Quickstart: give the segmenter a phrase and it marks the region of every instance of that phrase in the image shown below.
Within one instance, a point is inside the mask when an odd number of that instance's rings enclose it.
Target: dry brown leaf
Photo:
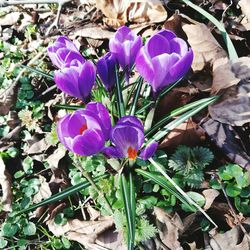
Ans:
[[[192,69],[195,71],[199,71],[203,69],[207,64],[209,64],[213,65],[214,61],[219,58],[223,57],[223,58],[227,56],[226,52],[223,49],[216,40],[213,36],[210,31],[205,24],[199,23],[201,24],[184,24],[183,27],[182,27],[188,38],[188,41],[192,48],[194,53],[194,59],[192,65]]]
[[[237,126],[241,126],[246,123],[250,122],[250,111],[249,113],[250,99],[249,93],[250,91],[250,57],[242,57],[237,59],[232,62],[228,61],[229,66],[217,67],[215,73],[215,81],[213,85],[216,86],[216,89],[220,89],[220,87],[225,87],[223,80],[219,74],[223,75],[229,83],[230,87],[226,89],[220,99],[214,104],[209,107],[209,112],[212,118],[222,123],[224,123]],[[238,85],[232,85],[233,83]]]
[[[174,148],[179,145],[182,144],[192,146],[197,145],[204,137],[205,139],[205,134],[204,130],[195,123],[190,120],[187,121],[179,125],[170,132],[164,139],[161,143],[159,147],[160,148],[164,148],[169,147]]]
[[[38,193],[35,194],[33,198],[34,203],[36,203],[40,202],[45,199],[49,198],[52,194],[51,190],[50,189],[49,183],[46,180],[46,178],[40,175],[39,176],[40,185]]]
[[[250,22],[250,4],[249,0],[240,0],[238,3],[238,4],[241,8],[242,13],[245,15],[249,22]]]
[[[108,25],[116,28],[123,25],[128,22],[137,22],[141,23],[146,22],[152,23],[165,21],[167,17],[167,13],[165,9],[162,5],[160,1],[147,1],[143,2],[126,0],[97,0],[96,3],[97,8],[101,10],[106,17],[102,20]]]
[[[20,17],[21,13],[19,12],[11,12],[5,15],[0,17],[0,26],[11,26],[15,24],[16,22],[17,24],[17,22]]]
[[[202,192],[202,193],[204,196],[206,201],[204,206],[204,210],[208,210],[211,206],[214,200],[218,195],[219,197],[220,192],[214,189],[207,189]]]
[[[156,223],[159,233],[159,235],[162,241],[166,246],[172,250],[179,250],[183,249],[180,244],[178,240],[180,233],[183,229],[183,225],[181,220],[178,214],[176,214],[172,217],[168,214],[162,209],[157,207],[154,207],[154,211],[156,218]]]
[[[44,138],[40,140],[33,143],[34,144],[29,144],[29,148],[25,151],[25,154],[38,154],[43,152],[48,149],[49,146],[50,148],[50,145],[48,144],[46,139]]]
[[[230,230],[222,234],[218,233],[212,236],[211,235],[210,244],[212,250],[225,250],[223,249],[230,250],[249,250],[250,248],[249,241],[248,237],[250,236],[245,235],[242,241],[239,243],[241,233],[241,229],[239,227],[235,227]]]
[[[2,158],[0,156],[0,184],[2,188],[2,193],[3,195],[1,199],[1,203],[3,207],[2,210],[7,212],[11,211],[12,206],[13,194],[12,196],[11,185],[12,187],[11,177],[7,170],[4,162]]]
[[[7,115],[10,110],[11,107],[15,105],[17,92],[17,86],[16,84],[12,84],[9,88],[0,92],[0,115]]]
[[[49,229],[53,234],[54,236],[58,237],[63,236],[69,239],[69,240],[73,240],[78,242],[88,249],[90,249],[90,246],[95,243],[96,238],[97,239],[98,235],[102,233],[113,226],[114,222],[113,223],[113,218],[109,216],[108,216],[100,218],[101,219],[97,221],[83,221],[76,219],[68,220],[68,221],[65,225],[61,226],[62,225],[56,225],[53,220],[49,220],[47,223]]]
[[[50,167],[54,167],[57,168],[58,166],[59,161],[64,157],[66,153],[66,149],[62,146],[59,146],[54,152],[54,153],[49,156],[46,160],[48,163]]]

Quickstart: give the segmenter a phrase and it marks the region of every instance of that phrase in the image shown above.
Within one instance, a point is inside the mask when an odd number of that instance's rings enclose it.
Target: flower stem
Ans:
[[[113,211],[108,201],[103,192],[99,189],[95,183],[92,178],[87,171],[83,169],[79,160],[79,158],[78,160],[76,156],[75,158],[75,167],[76,165],[77,169],[79,169],[82,174],[88,181],[98,194],[104,201],[107,209],[109,210],[112,215],[113,213]]]

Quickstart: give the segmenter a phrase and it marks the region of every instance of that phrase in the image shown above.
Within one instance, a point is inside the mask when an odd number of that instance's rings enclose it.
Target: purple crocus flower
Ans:
[[[76,61],[80,61],[79,62],[84,64],[85,60],[76,47],[67,37],[61,36],[56,39],[55,43],[48,47],[47,51],[50,58],[52,62],[57,68],[61,69],[65,67],[70,65]]]
[[[116,77],[115,78],[116,71],[115,73],[117,62],[117,61],[114,55],[110,52],[109,52],[99,59],[96,65],[97,69],[97,73],[98,73],[103,83],[108,91],[111,92],[112,90],[115,85]]]
[[[75,61],[74,64],[73,64],[68,67],[63,68],[60,70],[55,71],[54,78],[54,80],[58,88],[64,92],[72,96],[79,98],[85,102],[87,102],[88,99],[90,95],[92,88],[93,87],[95,83],[96,71],[95,65],[90,61],[86,61],[85,63],[80,63],[79,61]]]
[[[176,81],[185,75],[190,68],[193,60],[193,51],[189,49],[185,41],[181,38],[177,38],[175,34],[168,30],[162,30],[151,37],[145,45],[145,46],[141,48],[137,56],[136,61],[136,69],[141,75],[152,87],[154,94],[156,94],[166,86]]]
[[[93,102],[87,105],[86,109],[82,109],[78,110],[71,114],[69,114],[60,119],[57,125],[57,134],[60,141],[67,149],[79,155],[84,156],[89,156],[99,152],[103,149],[106,139],[108,139],[107,134],[107,129],[111,127],[111,122],[107,110],[101,103]]]
[[[133,65],[135,61],[136,56],[138,52],[142,46],[142,37],[138,36],[126,26],[121,26],[116,32],[113,38],[111,38],[109,44],[109,48],[111,53],[114,54],[120,65],[123,69],[127,69],[129,71]]]
[[[109,157],[118,158],[127,158],[130,160],[134,160],[138,157],[144,160],[146,160],[151,157],[152,157],[156,150],[159,143],[153,142],[149,144],[142,150],[141,149],[145,139],[144,134],[144,129],[142,124],[140,120],[133,116],[125,116],[119,120],[115,126],[111,129],[110,139],[114,146],[104,148],[102,152]]]

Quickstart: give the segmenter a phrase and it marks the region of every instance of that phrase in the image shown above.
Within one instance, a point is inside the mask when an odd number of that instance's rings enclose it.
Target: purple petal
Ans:
[[[140,121],[137,117],[133,116],[125,116],[121,118],[120,118],[117,123],[117,125],[122,125],[133,126],[138,128],[142,131],[144,131],[144,128],[142,123],[141,120]]]
[[[60,72],[60,70],[55,71],[54,76],[54,80],[58,88],[62,91],[72,96],[74,96],[78,98],[80,98],[82,97],[80,92],[79,91],[78,85],[79,73],[76,67],[72,67],[70,68],[63,68]]]
[[[78,52],[79,52],[77,48],[73,42],[68,38],[64,36],[59,36],[56,40],[55,45],[58,41],[58,43],[64,44],[65,47],[73,51]]]
[[[171,67],[169,71],[170,75],[174,80],[175,81],[179,79],[185,75],[189,70],[191,66],[193,59],[193,51],[190,49],[187,54],[183,57],[176,63]]]
[[[152,83],[151,84],[153,91],[156,92],[158,91],[165,86],[166,86],[167,82],[166,77],[168,75],[168,71],[170,67],[176,63],[179,59],[180,57],[176,54],[170,54],[172,55],[167,54],[163,54],[153,58],[152,62],[154,69],[154,79]]]
[[[119,28],[116,32],[114,38],[115,39],[122,43],[126,40],[129,39],[129,40],[133,40],[134,36],[129,36],[131,32],[131,31],[127,26],[123,26]]]
[[[90,94],[93,87],[95,83],[96,71],[95,65],[90,61],[86,61],[83,65],[80,71],[78,88],[80,93],[83,98],[87,98]]]
[[[153,58],[156,56],[166,53],[171,53],[170,49],[170,45],[168,40],[163,36],[162,37],[159,33],[151,37],[145,46],[146,46],[147,51],[151,58]]]
[[[141,48],[143,44],[142,39],[142,37],[138,36],[137,37],[133,43],[132,42],[131,47],[130,56],[131,54],[130,61],[130,67],[132,67],[135,62],[136,58],[137,55]]]
[[[137,55],[135,65],[137,70],[142,77],[148,82],[152,82],[153,80],[154,75],[154,71],[151,59],[146,50],[145,47],[142,47]]]
[[[115,147],[105,147],[102,151],[107,157],[112,158],[123,158],[127,156],[125,155],[123,155],[123,153],[119,151],[119,149]]]
[[[67,144],[65,140],[66,137],[69,137],[68,126],[68,122],[70,118],[70,115],[66,115],[58,121],[56,129],[57,134],[58,138],[63,145],[68,149],[70,150],[70,145]]]
[[[126,125],[117,125],[112,129],[111,134],[111,140],[115,145],[117,147],[118,151],[122,152],[123,155],[127,155],[129,147],[133,148],[133,149],[138,151],[144,142],[144,134],[142,130],[132,126]]]
[[[169,30],[165,29],[162,30],[156,34],[163,36],[164,37],[169,41],[175,38],[176,37],[175,33]]]
[[[72,151],[77,154],[83,156],[88,156],[92,155],[101,151],[104,146],[105,141],[103,135],[101,131],[96,129],[90,129],[92,130],[87,130],[81,135],[76,136],[73,140]]]
[[[158,145],[158,143],[156,142],[152,142],[146,146],[141,152],[139,156],[140,158],[144,160],[148,160],[149,158],[153,156],[157,149]]]
[[[101,103],[97,102],[91,102],[87,104],[86,109],[86,110],[91,112],[96,118],[97,116],[99,120],[98,120],[102,130],[104,134],[105,140],[108,140],[110,136],[111,126],[111,121],[109,113],[105,106]]]
[[[176,53],[180,55],[181,56],[185,56],[188,51],[188,47],[186,42],[183,39],[179,38],[175,38],[170,41],[171,52],[174,53]]]

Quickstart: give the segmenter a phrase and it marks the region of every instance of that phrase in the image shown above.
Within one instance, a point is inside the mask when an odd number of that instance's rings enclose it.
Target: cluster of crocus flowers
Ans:
[[[85,109],[81,109],[65,116],[57,123],[57,132],[60,142],[69,150],[81,156],[89,156],[100,152],[104,153],[107,157],[118,158],[125,158],[134,161],[138,157],[144,160],[146,160],[152,156],[157,149],[158,143],[154,142],[149,144],[143,149],[142,149],[145,139],[143,126],[140,120],[134,116],[126,116],[120,119],[115,126],[111,129],[111,120],[108,111],[103,104],[96,102],[90,102]],[[109,142],[110,140],[111,146],[105,148],[105,142]]]
[[[77,49],[76,47],[68,38],[61,36],[56,40],[54,44],[48,47],[48,54],[53,64],[59,69],[55,71],[54,78],[55,82],[58,88],[67,94],[78,98],[86,102],[89,98],[93,87],[95,83],[96,73],[96,69],[94,64],[90,61],[86,61]]]

